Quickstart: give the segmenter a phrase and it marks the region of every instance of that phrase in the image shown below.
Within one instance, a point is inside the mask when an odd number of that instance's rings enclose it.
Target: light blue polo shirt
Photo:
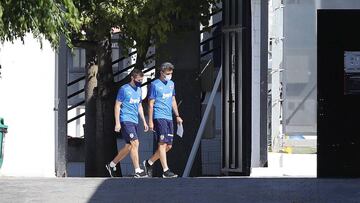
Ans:
[[[159,78],[151,83],[149,99],[154,99],[154,119],[163,119],[172,120],[172,97],[175,96],[175,89],[174,82],[170,80],[170,81],[163,82]]]
[[[129,84],[124,84],[119,90],[117,96],[117,101],[122,102],[120,113],[120,121],[122,122],[126,121],[136,123],[138,123],[139,107],[140,102],[141,104],[141,88],[139,87],[133,87]]]

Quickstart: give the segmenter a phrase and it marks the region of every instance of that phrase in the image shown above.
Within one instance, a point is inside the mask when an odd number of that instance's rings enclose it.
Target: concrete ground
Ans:
[[[278,153],[268,152],[268,167],[252,168],[251,177],[306,177],[317,178],[317,154],[294,154]]]
[[[0,177],[0,203],[35,202],[135,202],[194,202],[198,203],[207,202],[244,202],[248,203],[261,202],[287,203],[332,202],[360,202],[360,179],[326,179],[304,178],[217,178],[181,178],[173,179],[149,178],[145,179],[123,178],[14,178]]]

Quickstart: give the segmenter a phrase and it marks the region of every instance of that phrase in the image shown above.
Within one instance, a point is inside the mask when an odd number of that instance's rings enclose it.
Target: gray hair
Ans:
[[[174,69],[174,65],[169,62],[167,62],[163,63],[160,67],[160,71],[169,70],[169,69],[172,70]]]

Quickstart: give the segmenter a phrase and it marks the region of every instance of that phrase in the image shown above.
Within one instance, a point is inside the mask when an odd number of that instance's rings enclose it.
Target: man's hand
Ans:
[[[113,129],[117,132],[120,132],[121,126],[120,124],[116,124],[115,127],[115,129]]]
[[[149,120],[149,129],[150,131],[154,131],[154,124],[152,120]]]
[[[144,123],[144,132],[147,132],[149,129],[149,127],[145,121]]]
[[[183,122],[182,118],[179,116],[177,116],[176,119],[177,124],[182,124]]]

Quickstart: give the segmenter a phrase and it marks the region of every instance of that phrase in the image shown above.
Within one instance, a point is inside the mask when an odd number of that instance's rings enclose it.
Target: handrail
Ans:
[[[67,121],[67,123],[71,123],[71,122],[76,120],[86,115],[84,114],[86,113],[81,113],[83,114],[79,114],[79,115],[72,118]],[[85,103],[85,100],[82,101],[68,108],[68,111],[73,109]],[[147,85],[156,79],[155,78],[151,79],[152,80],[146,82],[141,85],[142,87]],[[142,72],[144,72],[145,73],[150,71],[154,69],[155,69],[156,66],[153,66],[149,68]],[[81,92],[80,91],[84,91],[84,89],[83,89],[68,96],[68,98],[74,97],[75,93]],[[129,68],[128,66],[127,68]]]
[[[213,28],[218,26],[222,24],[222,21],[220,21],[218,22],[213,24],[207,27],[206,28]],[[206,32],[205,28],[199,31],[201,32],[199,33],[203,33]]]
[[[143,71],[143,73],[146,73],[156,68],[156,66],[153,66]]]
[[[73,105],[66,110],[69,111],[85,103],[85,100],[83,100],[79,102],[74,105]]]
[[[211,41],[212,41],[217,38],[223,35],[222,34],[221,32],[220,34],[218,34],[207,39],[201,42],[200,41],[200,46],[201,46]]]
[[[199,80],[204,72],[207,68],[211,62],[213,60],[211,59],[209,60],[208,61],[206,65],[205,65],[203,69],[202,69],[198,75],[195,80]]]
[[[124,68],[121,70],[114,73],[113,76],[116,76],[132,68],[133,66],[134,68],[136,64],[133,64],[129,66],[125,68]],[[154,57],[156,55],[154,54],[153,54],[149,56],[144,60],[148,60]]]
[[[127,58],[132,56],[133,55],[137,53],[137,51],[135,51],[130,53],[129,52],[128,56],[124,56],[116,60],[111,62],[112,64],[113,65],[120,62],[121,61]],[[82,76],[74,80],[67,84],[68,87],[77,83],[85,79],[85,76]]]
[[[114,73],[113,76],[116,76],[136,66],[133,64]],[[130,54],[126,57],[122,57],[112,62],[112,64],[118,63],[119,62],[137,53],[137,51],[136,51],[129,53]],[[219,34],[207,39],[200,43],[200,45],[204,45],[204,44],[209,42],[221,36],[221,34]],[[83,76],[67,84],[68,87],[77,83],[85,79],[85,76]],[[80,90],[73,93],[67,97],[69,99],[78,95],[85,91],[84,88]],[[201,54],[200,56],[202,57],[214,51],[216,49],[221,47],[217,47]],[[154,54],[153,54],[149,56],[144,60],[148,60],[154,57],[156,55]],[[143,72],[145,73],[149,71],[153,69],[150,68],[146,70]],[[216,24],[222,23],[221,22],[221,21],[217,23]],[[211,25],[214,26],[215,24]]]
[[[122,73],[123,73],[128,70],[134,67],[135,67],[136,64],[133,64],[125,68],[121,69],[121,70],[114,73],[113,72],[113,76],[116,76]]]
[[[67,99],[69,99],[79,94],[80,94],[85,91],[85,88],[82,89],[71,94],[67,96]]]
[[[116,76],[134,67],[136,65],[134,64],[132,65],[131,65],[113,74],[113,76]],[[69,99],[80,94],[85,91],[84,87],[83,89],[80,89],[80,90],[73,93],[67,97]],[[150,68],[149,68],[145,71],[143,72],[145,73],[151,70],[148,69],[154,68],[152,67]],[[155,55],[150,55],[152,56],[149,56],[146,60],[150,59],[150,58]]]
[[[71,82],[67,84],[68,87],[74,84],[75,84],[80,81],[85,79],[85,76],[83,76],[79,78],[74,80],[74,81]]]
[[[209,100],[208,100],[204,114],[204,116],[202,117],[200,125],[196,135],[194,143],[190,154],[182,177],[188,177],[190,173],[197,152],[200,144],[203,133],[205,129],[210,112],[217,90],[220,85],[221,80],[222,76],[222,67],[220,67],[215,83],[211,92]]]
[[[85,116],[85,112],[83,113],[78,115],[74,117],[67,121],[67,123],[70,123],[82,117],[83,116]]]
[[[221,8],[209,14],[208,16],[212,16],[217,14],[218,13],[222,12],[224,10]]]
[[[129,53],[128,56],[124,56],[114,61],[112,61],[112,65],[113,65],[120,62],[121,61],[137,53],[137,51],[136,51]]]

